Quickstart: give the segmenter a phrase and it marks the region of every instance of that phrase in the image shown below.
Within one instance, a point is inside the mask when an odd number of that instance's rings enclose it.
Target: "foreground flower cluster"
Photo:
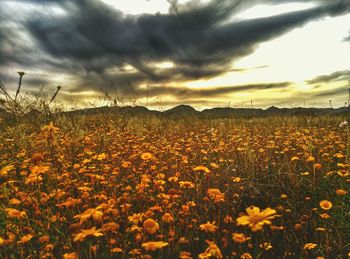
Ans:
[[[60,117],[38,129],[26,124],[11,126],[2,125],[0,136],[0,258],[248,258],[346,258],[350,250],[350,205],[349,200],[350,170],[349,157],[350,151],[348,126],[338,127],[341,118],[319,118],[312,121],[302,118],[292,118],[258,119],[253,123],[247,120],[175,121],[153,118],[137,119],[88,115],[79,117]]]

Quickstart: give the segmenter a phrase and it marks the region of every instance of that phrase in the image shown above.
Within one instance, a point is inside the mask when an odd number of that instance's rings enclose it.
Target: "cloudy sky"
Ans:
[[[42,86],[52,92],[58,84],[62,86],[57,102],[80,105],[103,104],[101,97],[106,96],[117,99],[120,103],[146,105],[156,109],[168,108],[180,104],[189,104],[198,109],[221,106],[242,107],[267,107],[273,105],[284,107],[305,106],[329,107],[329,99],[335,108],[344,106],[348,98],[348,89],[350,85],[350,0],[318,0],[312,1],[298,0],[78,0],[0,0],[0,79],[10,89],[15,90],[18,78],[17,71],[24,71],[23,89],[34,91]]]

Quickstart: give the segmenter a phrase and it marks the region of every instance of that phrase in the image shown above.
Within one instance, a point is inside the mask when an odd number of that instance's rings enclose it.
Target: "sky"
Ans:
[[[42,87],[48,95],[52,94],[58,85],[62,87],[55,102],[63,104],[67,107],[81,107],[100,106],[115,102],[120,105],[143,105],[160,110],[183,104],[191,105],[199,110],[215,107],[266,108],[273,105],[281,107],[340,107],[347,105],[350,82],[350,0],[285,0],[281,1],[275,0],[0,0],[0,79],[11,92],[17,91],[18,71],[25,71],[22,89],[32,94]]]

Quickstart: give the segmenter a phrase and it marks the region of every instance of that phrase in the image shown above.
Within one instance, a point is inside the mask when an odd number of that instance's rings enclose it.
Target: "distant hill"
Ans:
[[[162,112],[149,109],[143,106],[106,107],[91,108],[66,112],[64,114],[98,114],[110,112],[133,116],[145,116],[149,115],[169,117],[172,118],[195,116],[203,118],[220,118],[243,117],[256,117],[279,116],[292,116],[305,115],[309,116],[330,115],[335,115],[339,114],[350,115],[350,108],[346,107],[336,108],[304,108],[300,107],[294,108],[280,108],[272,106],[267,109],[251,108],[232,108],[228,107],[224,108],[219,107],[210,109],[206,109],[202,111],[198,111],[189,105],[180,105]]]
[[[180,105],[170,109],[163,112],[163,115],[170,116],[194,116],[200,114],[200,112],[194,109],[192,106],[188,105]]]
[[[147,117],[151,116],[171,118],[175,119],[185,117],[195,117],[207,119],[214,118],[246,118],[257,117],[280,116],[299,116],[303,115],[308,116],[333,115],[339,115],[350,116],[350,108],[346,107],[336,108],[304,108],[300,107],[294,108],[280,108],[272,106],[267,109],[253,108],[241,108],[219,107],[198,111],[189,105],[180,105],[164,111],[163,112],[149,109],[143,106],[134,106],[112,107],[105,106],[101,107],[83,109],[65,112],[61,114],[72,115],[95,115],[113,113],[128,116],[143,117]],[[0,117],[6,120],[13,117],[11,114],[0,108]],[[27,116],[37,116],[41,113],[35,110],[27,114]]]

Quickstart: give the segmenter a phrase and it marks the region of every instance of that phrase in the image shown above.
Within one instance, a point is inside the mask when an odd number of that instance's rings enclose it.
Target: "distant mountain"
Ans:
[[[88,115],[106,113],[111,112],[115,112],[127,115],[133,116],[151,114],[158,115],[162,113],[160,111],[150,110],[147,108],[143,106],[125,106],[117,107],[119,106],[114,107],[102,106],[104,107],[89,108],[78,110],[71,111],[67,112],[63,112],[66,114],[83,114]]]
[[[180,105],[165,111],[162,113],[165,115],[171,116],[172,115],[186,116],[191,115],[191,116],[199,114],[200,112],[194,109],[192,106],[188,105]]]
[[[191,105],[180,105],[162,112],[149,109],[143,106],[106,107],[90,108],[66,112],[63,114],[83,114],[87,115],[92,114],[115,113],[130,116],[153,116],[175,118],[196,116],[202,118],[231,118],[238,117],[242,118],[276,116],[294,116],[305,115],[309,116],[330,115],[335,115],[339,114],[346,115],[350,115],[350,108],[346,107],[338,108],[304,108],[300,107],[294,108],[280,108],[272,106],[267,109],[241,108],[232,108],[228,107],[224,108],[216,107],[218,108],[207,109],[200,111],[195,110]]]

